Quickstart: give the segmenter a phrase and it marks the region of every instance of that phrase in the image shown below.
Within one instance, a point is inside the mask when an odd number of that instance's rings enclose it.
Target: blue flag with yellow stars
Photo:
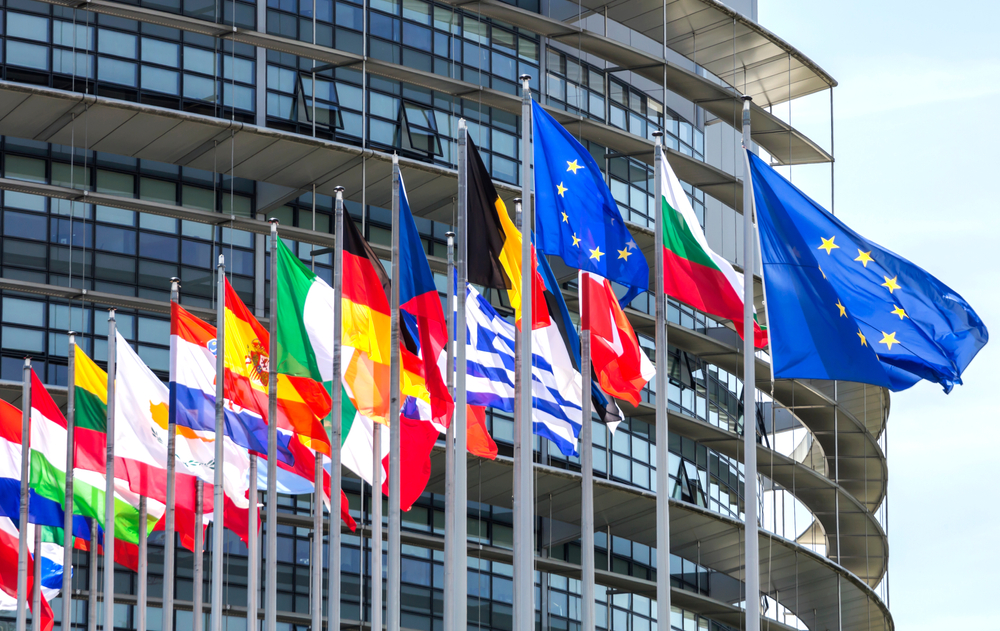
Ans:
[[[635,295],[648,289],[649,277],[648,263],[627,228],[601,171],[590,153],[561,125],[557,122],[537,103],[532,104],[536,209],[535,213],[536,249],[559,257],[570,267],[596,273],[629,288],[621,303],[628,304]]]
[[[826,211],[756,156],[748,152],[759,231],[773,371],[776,378],[806,378],[852,381],[882,386],[898,392],[923,379],[941,384],[946,392],[961,382],[961,374],[988,340],[988,330],[969,304],[958,294],[918,266],[862,237]]]

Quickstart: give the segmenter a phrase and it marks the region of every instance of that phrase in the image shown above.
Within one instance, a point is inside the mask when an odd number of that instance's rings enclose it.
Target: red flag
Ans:
[[[609,281],[602,277],[592,273],[580,271],[579,276],[581,320],[581,329],[591,331],[591,360],[600,386],[609,395],[630,401],[634,406],[639,404],[641,390],[655,373],[654,367],[640,347],[636,336],[620,305]]]
[[[467,451],[477,456],[494,460],[499,452],[496,444],[490,435],[486,427],[485,416],[486,407],[467,405]]]

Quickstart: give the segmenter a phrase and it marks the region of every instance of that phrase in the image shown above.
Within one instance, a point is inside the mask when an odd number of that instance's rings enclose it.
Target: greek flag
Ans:
[[[581,429],[582,399],[581,375],[575,368],[562,338],[556,326],[552,325],[532,330],[533,378],[533,432],[554,442],[564,456],[578,456],[578,437]],[[515,327],[500,316],[470,283],[467,287],[466,309],[468,333],[467,338],[467,383],[468,401],[469,405],[488,406],[513,413],[514,408],[515,348]]]

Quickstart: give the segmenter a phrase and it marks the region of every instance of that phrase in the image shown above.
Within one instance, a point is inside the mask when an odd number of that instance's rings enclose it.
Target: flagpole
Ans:
[[[112,631],[114,618],[114,582],[115,508],[114,504],[115,492],[115,449],[114,438],[115,413],[116,348],[117,344],[115,309],[109,310],[108,320],[107,359],[107,406],[106,429],[106,484],[104,540],[104,588],[103,592],[104,618],[104,631]]]
[[[96,519],[90,519],[90,533],[91,535],[89,549],[90,555],[88,573],[88,584],[87,631],[97,631],[97,622],[98,562],[98,524]]]
[[[139,498],[139,526],[137,588],[136,621],[136,631],[146,631],[147,623],[146,606],[148,590],[148,542],[147,523],[148,509],[146,496],[142,495]]]
[[[267,498],[266,574],[265,631],[276,631],[277,595],[277,524],[276,520],[277,506],[277,415],[277,337],[276,332],[277,312],[277,229],[279,222],[277,218],[270,218],[270,294],[268,396],[268,419]]]
[[[454,414],[446,432],[446,466],[445,489],[444,589],[443,626],[444,631],[454,631],[454,613],[456,596],[455,585],[455,563],[457,542],[455,538],[455,514],[456,510],[455,493],[456,462],[455,451],[455,421]],[[454,302],[455,265],[454,260],[454,232],[447,232],[446,319],[448,342],[446,349],[447,383],[448,390],[454,396]],[[461,152],[465,149],[460,139],[459,144],[459,178],[461,181],[462,165]],[[459,131],[459,138],[463,132]]]
[[[335,241],[333,283],[335,300],[334,313],[331,394],[332,402],[330,436],[331,448],[331,480],[329,529],[328,631],[340,631],[341,565],[341,488],[342,396],[341,358],[342,330],[342,300],[343,268],[344,186],[335,186]]]
[[[259,578],[259,536],[258,524],[259,520],[258,465],[258,455],[254,452],[250,452],[249,479],[249,489],[248,493],[249,507],[248,548],[248,564],[247,573],[248,577],[247,606],[247,631],[257,631],[259,622],[258,618]]]
[[[465,119],[460,119],[458,129],[459,139],[458,167],[457,250],[457,313],[454,313],[457,344],[455,351],[457,367],[455,399],[454,432],[455,439],[454,452],[454,504],[449,508],[452,512],[453,542],[454,553],[452,570],[454,591],[450,596],[452,601],[451,614],[453,626],[451,631],[466,631],[468,614],[467,589],[468,524],[467,519],[468,494],[467,441],[467,340],[466,287],[468,276],[468,127]],[[450,276],[447,285],[453,287]]]
[[[73,492],[75,408],[75,331],[70,330],[68,334],[67,414],[66,480],[65,485],[63,553],[63,571],[61,592],[63,596],[62,605],[62,622],[61,627],[63,631],[70,631],[72,620],[72,562],[74,545],[73,524],[73,513],[74,499]]]
[[[311,625],[312,631],[322,631],[322,619],[323,539],[323,454],[317,450],[315,454],[314,473],[313,513],[313,538],[311,552],[311,585],[310,589]],[[316,231],[316,183],[312,184],[312,230]],[[315,255],[311,254],[311,271],[315,274]],[[335,488],[331,483],[330,490],[330,498],[332,503]],[[315,103],[314,105],[313,125],[315,130]],[[331,520],[331,535],[334,526]],[[339,492],[335,494],[339,497]]]
[[[224,499],[223,494],[224,470],[224,369],[225,365],[224,336],[217,335],[219,330],[224,331],[225,307],[225,270],[224,255],[220,253],[217,268],[217,297],[216,375],[215,410],[215,435],[213,509],[213,529],[212,558],[211,631],[222,631],[223,605],[223,547],[224,525]]]
[[[392,278],[390,293],[390,359],[390,407],[389,494],[388,509],[389,513],[387,585],[387,631],[400,631],[400,582],[401,560],[400,503],[400,455],[401,443],[400,388],[399,311],[400,307],[399,286],[400,273],[399,264],[399,236],[401,180],[397,155],[393,154],[392,199],[392,234],[391,238]]]
[[[580,338],[581,360],[581,376],[583,387],[581,422],[582,420],[580,453],[582,480],[581,519],[581,570],[582,574],[581,593],[581,631],[595,631],[595,563],[594,530],[593,457],[593,436],[591,382],[591,335],[589,317],[589,276],[584,280],[586,273],[580,272],[580,303],[581,333]]]
[[[759,613],[760,604],[757,500],[757,476],[755,406],[755,382],[754,321],[753,316],[754,300],[753,281],[754,267],[753,208],[751,175],[746,171],[743,182],[744,317],[743,328],[744,370],[744,413],[743,417],[745,492],[745,522],[746,622],[746,631],[759,631],[760,626]],[[750,146],[750,104],[753,97],[743,96],[742,136],[744,149],[748,150]]]
[[[370,539],[371,553],[371,621],[370,628],[374,631],[381,631],[382,627],[382,493],[382,473],[381,450],[382,431],[379,423],[373,421],[373,477],[371,505],[372,514]]]
[[[655,243],[654,248],[655,270],[655,356],[656,372],[655,377],[656,397],[655,416],[656,460],[656,508],[657,548],[656,557],[658,569],[656,591],[658,619],[669,621],[671,609],[670,531],[669,499],[670,495],[669,454],[668,446],[669,440],[668,391],[669,360],[667,316],[667,296],[664,288],[663,233],[663,192],[665,184],[662,175],[665,157],[662,143],[663,131],[657,131],[652,133],[655,139],[654,158],[654,192],[657,208],[655,212]]]
[[[27,574],[28,556],[27,537],[29,489],[30,427],[31,393],[31,358],[25,357],[23,369],[21,458],[20,471],[21,484],[20,488],[18,561],[16,631],[26,631],[27,601]]]
[[[32,598],[32,631],[40,631],[41,625],[41,526],[37,524],[30,525],[25,523],[25,527],[33,527],[33,575]]]
[[[176,477],[175,473],[176,461],[176,433],[175,410],[176,389],[171,388],[171,403],[168,415],[167,443],[166,486],[165,527],[164,532],[164,567],[163,584],[162,631],[173,631],[173,622],[175,570],[175,533]],[[171,288],[170,295],[171,302],[179,302],[180,277],[170,277]],[[176,374],[170,374],[170,383],[176,383]],[[175,368],[172,361],[171,370]]]
[[[532,213],[532,185],[531,114],[532,100],[529,74],[519,76],[522,84],[521,143],[522,172],[521,176],[522,196],[520,231],[522,235],[521,270],[521,332],[518,351],[517,393],[518,397],[515,416],[514,491],[513,617],[515,629],[534,629],[534,493],[532,479],[533,459],[532,404],[532,261],[531,257]]]
[[[204,484],[199,478],[196,482],[195,528],[194,541],[193,568],[193,602],[192,627],[193,631],[203,631],[203,591],[204,559]]]

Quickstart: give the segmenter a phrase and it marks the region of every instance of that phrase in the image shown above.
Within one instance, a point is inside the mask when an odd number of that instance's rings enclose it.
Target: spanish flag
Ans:
[[[467,224],[468,278],[469,283],[506,291],[511,305],[515,312],[516,325],[520,328],[521,312],[521,257],[522,237],[509,215],[473,142],[468,140],[468,220]],[[548,326],[550,322],[544,296],[544,284],[536,268],[533,275],[532,329]],[[532,260],[537,260],[532,245]]]
[[[225,388],[227,396],[233,403],[250,410],[268,421],[269,363],[269,334],[252,315],[226,279],[225,296]],[[323,425],[323,419],[329,415],[332,401],[323,385],[311,379],[280,374],[277,378],[278,427],[295,433],[305,445],[330,456],[329,439]]]

